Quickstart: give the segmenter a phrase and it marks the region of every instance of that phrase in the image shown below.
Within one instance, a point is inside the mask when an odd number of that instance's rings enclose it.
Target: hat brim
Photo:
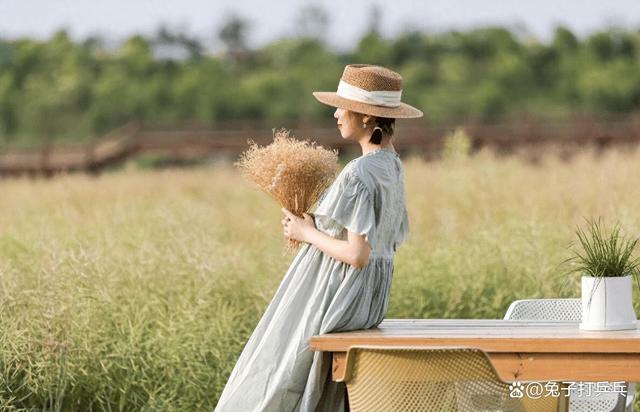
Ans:
[[[313,96],[320,102],[333,107],[342,108],[359,113],[371,115],[379,117],[396,118],[418,118],[423,116],[423,112],[416,108],[405,103],[400,103],[399,107],[390,107],[368,104],[344,98],[340,96],[335,92],[313,92]]]

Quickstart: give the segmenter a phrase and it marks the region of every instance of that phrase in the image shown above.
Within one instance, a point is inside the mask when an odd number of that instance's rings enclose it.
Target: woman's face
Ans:
[[[337,126],[340,131],[341,135],[344,139],[354,140],[358,140],[366,130],[366,129],[362,127],[362,119],[354,112],[338,107],[334,113],[334,117],[337,121]]]

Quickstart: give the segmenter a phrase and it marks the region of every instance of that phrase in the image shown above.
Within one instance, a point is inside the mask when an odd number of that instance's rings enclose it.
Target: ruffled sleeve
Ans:
[[[374,249],[373,241],[376,222],[373,197],[369,189],[358,176],[354,169],[344,170],[344,176],[339,177],[334,183],[324,194],[314,214],[317,222],[332,235],[337,235],[345,228],[350,231],[365,236],[368,243]]]
[[[408,237],[410,229],[409,228],[408,212],[405,207],[403,214],[403,217],[400,224],[398,231],[396,235],[393,247],[394,253],[398,246],[406,241]]]

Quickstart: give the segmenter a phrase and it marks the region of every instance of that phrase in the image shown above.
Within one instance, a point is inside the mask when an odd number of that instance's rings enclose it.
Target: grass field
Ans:
[[[121,411],[179,411],[212,410],[240,351],[285,272],[293,256],[284,254],[279,207],[226,166],[187,170],[144,171],[129,168],[94,178],[78,174],[47,180],[16,179],[0,181],[0,410]],[[430,318],[437,317],[501,318],[510,302],[519,298],[579,296],[579,276],[566,277],[560,264],[569,254],[567,247],[584,218],[602,217],[607,224],[619,221],[628,235],[640,234],[640,152],[610,153],[598,157],[586,152],[566,164],[549,154],[538,164],[481,154],[473,158],[427,163],[413,157],[404,158],[407,198],[411,229],[409,241],[398,249],[388,317]],[[640,299],[635,291],[636,311],[640,313]]]

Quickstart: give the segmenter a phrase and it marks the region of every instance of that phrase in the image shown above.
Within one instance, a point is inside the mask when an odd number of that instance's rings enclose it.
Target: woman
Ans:
[[[305,242],[294,259],[276,293],[244,348],[232,372],[216,408],[218,412],[237,412],[344,411],[344,384],[331,381],[331,359],[329,354],[309,350],[310,336],[331,332],[370,328],[378,325],[385,317],[393,271],[393,257],[397,246],[405,240],[410,229],[405,205],[402,163],[391,141],[395,118],[421,117],[422,112],[400,101],[403,81],[399,74],[383,67],[368,65],[347,65],[336,92],[314,92],[314,96],[321,102],[337,108],[334,115],[342,137],[358,143],[362,149],[363,155],[348,163],[322,197],[312,219],[307,213],[302,219],[283,209],[285,217],[282,221],[285,236]]]

